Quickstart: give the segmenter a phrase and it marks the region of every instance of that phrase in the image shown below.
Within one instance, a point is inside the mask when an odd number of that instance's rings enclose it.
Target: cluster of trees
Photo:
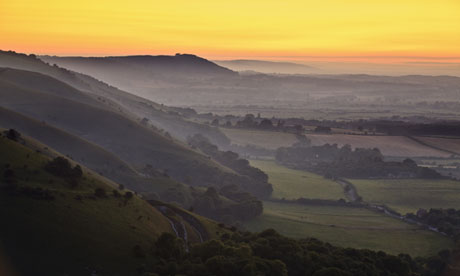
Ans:
[[[5,135],[8,139],[18,142],[21,136],[21,134],[17,131],[14,129],[10,129],[7,131],[5,131]]]
[[[226,147],[226,148],[234,152],[236,152],[244,156],[274,156],[275,152],[275,150],[268,149],[258,146],[252,144],[242,145],[232,144],[227,146]]]
[[[142,257],[146,254],[154,254],[157,258],[155,263],[145,265],[139,269],[147,275],[227,275],[252,275],[335,276],[382,275],[425,275],[441,275],[446,267],[448,260],[448,254],[443,253],[429,258],[419,258],[413,259],[409,255],[401,254],[397,256],[389,255],[381,251],[377,252],[363,249],[341,248],[313,239],[296,240],[285,237],[270,229],[260,233],[245,233],[235,232],[222,235],[219,240],[210,240],[200,244],[191,245],[189,252],[185,250],[183,241],[168,233],[161,235],[154,245],[152,249],[143,249],[136,246],[136,256]]]
[[[276,153],[276,161],[290,167],[294,167],[300,169],[310,170],[331,178],[339,177],[362,178],[424,178],[433,179],[442,177],[439,173],[432,169],[418,166],[412,159],[406,159],[401,162],[385,162],[384,158],[379,149],[375,148],[373,149],[357,148],[353,150],[350,145],[345,145],[341,148],[334,144],[327,144],[322,146],[302,147],[283,147],[278,149]]]
[[[50,173],[56,176],[63,178],[73,187],[77,186],[79,182],[83,175],[82,168],[78,165],[72,167],[71,163],[65,158],[61,157],[57,157],[45,164],[45,170]]]
[[[330,145],[329,143],[321,146],[301,147],[282,147],[277,150],[276,159],[280,162],[290,162],[297,163],[308,162],[313,164],[321,162],[362,162],[383,162],[383,158],[384,158],[379,149],[376,148],[372,149],[357,148],[353,150],[349,144],[339,148],[337,144]]]
[[[314,132],[329,133],[331,128],[335,128],[353,131],[363,131],[366,133],[381,133],[389,135],[435,135],[460,136],[460,123],[456,121],[445,121],[419,116],[405,117],[393,116],[387,119],[374,119],[366,120],[362,119],[350,121],[324,120],[320,120],[296,118],[285,118],[281,120],[258,118],[251,114],[247,114],[244,118],[237,122],[236,127],[255,128],[261,128],[260,124],[264,120],[268,120],[273,123],[271,129],[291,132],[295,133],[296,130],[300,130],[302,126],[315,126]],[[442,102],[435,104],[439,106],[445,106]],[[458,104],[449,103],[449,106],[457,106]],[[223,126],[233,126],[227,123]],[[262,126],[271,125],[264,123]]]
[[[194,136],[188,137],[187,141],[192,148],[197,148],[221,164],[230,168],[247,179],[247,183],[239,183],[240,187],[244,190],[256,195],[263,197],[267,197],[270,196],[273,190],[272,185],[268,183],[268,176],[261,170],[250,165],[248,160],[240,158],[237,153],[230,151],[220,151],[217,146],[213,144],[205,137],[200,134],[195,134]],[[235,183],[226,183],[230,185]]]
[[[410,213],[405,216],[409,219],[417,221],[435,228],[439,231],[444,233],[452,237],[457,241],[460,241],[460,210],[450,209],[431,209],[429,210],[421,209],[415,214]]]
[[[239,225],[241,222],[252,219],[262,214],[263,210],[262,202],[258,198],[247,192],[241,190],[238,185],[229,184],[219,187],[195,187],[191,186],[185,189],[178,187],[172,187],[156,193],[144,194],[143,196],[148,200],[160,200],[163,202],[175,203],[177,205],[203,216],[231,225]]]
[[[229,120],[222,124],[221,123],[218,118],[214,118],[211,123],[211,125],[216,126],[223,125],[221,126],[230,127],[245,128],[254,129],[269,130],[287,132],[298,134],[303,133],[304,129],[302,125],[298,124],[290,125],[286,125],[284,120],[277,120],[273,118],[272,119],[264,118],[260,117],[259,113],[257,117],[253,114],[247,114],[241,119],[236,121],[235,125]]]
[[[18,196],[25,196],[33,199],[50,201],[55,200],[55,197],[52,191],[48,189],[39,187],[19,186],[15,183],[9,183],[11,184],[3,188],[11,195]]]
[[[213,187],[209,187],[204,193],[195,195],[195,200],[191,208],[195,212],[201,215],[232,225],[238,225],[240,222],[252,219],[262,214],[263,210],[262,202],[250,194],[240,191],[236,185],[227,185],[218,190]]]

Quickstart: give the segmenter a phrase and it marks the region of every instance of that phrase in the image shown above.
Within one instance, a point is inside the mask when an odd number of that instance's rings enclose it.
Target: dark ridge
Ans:
[[[124,56],[92,57],[68,57],[46,56],[40,57],[44,60],[49,62],[60,61],[68,61],[77,62],[81,64],[89,64],[103,66],[129,66],[130,69],[135,68],[141,68],[158,73],[165,73],[174,70],[174,73],[184,73],[196,75],[199,74],[224,75],[237,75],[236,72],[220,66],[210,61],[192,54],[177,54],[173,56],[163,55],[154,56],[148,55]]]

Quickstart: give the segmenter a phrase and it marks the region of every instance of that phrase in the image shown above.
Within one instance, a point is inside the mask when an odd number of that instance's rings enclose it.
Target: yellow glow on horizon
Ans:
[[[270,0],[196,1],[171,0],[167,1],[135,0],[128,1],[106,0],[55,1],[51,0],[40,1],[0,0],[0,49],[29,53],[67,55],[103,55],[192,53],[211,58],[265,57],[283,59],[310,56],[316,57],[327,56],[368,56],[453,57],[460,58],[460,0],[326,0],[274,1]]]

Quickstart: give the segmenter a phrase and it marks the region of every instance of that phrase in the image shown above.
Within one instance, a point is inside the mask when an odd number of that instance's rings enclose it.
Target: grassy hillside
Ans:
[[[126,162],[122,161],[119,157],[97,145],[59,129],[15,112],[0,107],[0,126],[4,126],[15,129],[28,136],[34,137],[38,140],[48,145],[52,145],[54,149],[75,161],[83,164],[97,173],[140,193],[150,194],[154,193],[158,196],[164,196],[164,200],[169,200],[168,194],[171,194],[171,189],[184,195],[182,203],[184,207],[192,205],[192,198],[188,187],[171,179],[171,178],[160,175],[145,177]],[[42,147],[35,148],[41,151],[45,154],[50,152]]]
[[[2,134],[0,138],[0,219],[9,226],[0,228],[0,246],[18,273],[29,275],[37,271],[45,272],[49,275],[90,275],[93,270],[99,275],[132,275],[144,263],[155,262],[155,257],[149,253],[160,234],[167,232],[172,234],[176,233],[170,224],[173,222],[187,231],[186,240],[190,243],[198,243],[205,239],[218,237],[218,233],[226,232],[213,222],[174,206],[157,202],[157,208],[136,196],[128,197],[130,190],[118,190],[118,185],[88,169],[83,168],[83,173],[75,184],[66,177],[60,176],[46,167],[54,157],[62,156],[59,153],[39,142],[22,136],[16,141],[6,138],[4,130],[0,130]],[[72,168],[78,164],[70,161]],[[161,210],[168,210],[164,215]]]
[[[269,181],[273,186],[273,190],[272,197],[279,199],[283,198],[288,199],[297,199],[301,197],[313,199],[326,199],[337,200],[345,197],[342,187],[337,183],[333,181],[316,174],[304,171],[296,170],[279,165],[272,161],[251,160],[249,164],[260,169],[266,173],[269,177]]]
[[[251,231],[260,231],[267,228],[272,228],[289,237],[298,238],[314,237],[326,242],[339,246],[380,250],[394,254],[405,253],[415,256],[426,256],[436,253],[440,250],[453,247],[453,242],[447,238],[435,233],[419,229],[417,227],[387,216],[364,209],[348,207],[314,206],[269,202],[264,202],[264,214],[260,217],[245,224],[246,228]]]
[[[410,212],[414,213],[420,208],[430,209],[431,208],[460,208],[460,181],[444,180],[412,179],[376,180],[358,180],[354,179],[348,181],[352,182],[357,189],[358,194],[362,197],[364,201],[377,204],[385,204],[391,208],[403,214]]]
[[[133,253],[134,246],[138,245],[147,250],[162,232],[172,232],[168,220],[149,204],[135,196],[127,201],[123,196],[127,191],[120,191],[121,197],[112,196],[112,190],[116,189],[115,184],[84,168],[83,175],[76,188],[71,188],[67,181],[46,171],[44,167],[52,158],[27,146],[37,144],[27,139],[24,145],[1,136],[0,141],[0,165],[0,174],[2,178],[0,190],[0,217],[9,227],[0,227],[1,239],[5,251],[18,271],[27,273],[39,268],[49,272],[49,275],[74,272],[68,275],[81,275],[86,269],[95,270],[112,275],[124,275],[133,271],[142,264],[143,259],[136,259]],[[98,197],[94,195],[97,188],[106,190],[107,197]],[[14,174],[13,183],[5,178],[6,170],[12,170]]]
[[[119,112],[126,116],[139,121],[146,118],[158,128],[162,128],[169,132],[174,136],[185,140],[186,137],[198,133],[204,134],[216,144],[224,144],[228,143],[228,139],[217,129],[203,124],[192,122],[186,119],[189,112],[193,112],[193,110],[170,107],[163,105],[129,93],[107,84],[90,76],[75,72],[46,63],[32,55],[27,55],[10,52],[0,51],[0,67],[5,67],[31,71],[47,75],[57,79],[91,96],[99,101],[99,105],[105,106],[113,111]]]
[[[174,179],[192,185],[209,186],[213,185],[218,186],[230,183],[236,183],[245,189],[257,193],[258,188],[251,186],[249,179],[240,176],[231,170],[213,161],[206,156],[171,138],[158,132],[147,125],[141,124],[119,113],[92,105],[83,103],[84,100],[91,100],[89,96],[76,93],[70,94],[78,99],[67,97],[67,93],[55,93],[45,88],[53,84],[62,85],[59,81],[42,75],[42,82],[47,84],[43,89],[39,84],[33,87],[23,87],[17,79],[10,76],[18,74],[25,83],[30,77],[35,81],[41,75],[30,72],[11,69],[7,69],[0,73],[0,94],[2,98],[1,106],[40,121],[44,121],[48,124],[63,130],[73,135],[81,137],[115,155],[135,169],[140,170],[149,165],[158,171],[165,172]]]

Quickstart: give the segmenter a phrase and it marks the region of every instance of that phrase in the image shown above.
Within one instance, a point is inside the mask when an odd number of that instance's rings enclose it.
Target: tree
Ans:
[[[211,125],[215,126],[219,126],[219,121],[217,118],[215,119],[211,122]]]
[[[96,188],[94,194],[96,197],[103,198],[107,196],[106,193],[105,189],[101,188]]]
[[[21,136],[21,134],[17,131],[13,129],[9,129],[6,133],[6,137],[9,139],[17,142]]]
[[[73,169],[70,162],[65,158],[61,157],[57,157],[45,164],[45,170],[50,173],[56,176],[64,178],[73,187],[77,186],[79,181],[83,175],[83,171],[81,167],[77,164]]]
[[[128,200],[132,198],[133,197],[133,193],[129,191],[125,193],[124,198]]]
[[[273,128],[273,124],[271,120],[267,119],[263,119],[260,123],[259,126],[260,128],[269,129]]]
[[[314,132],[323,133],[329,133],[333,130],[329,127],[325,126],[317,126],[314,130]]]
[[[165,232],[158,238],[154,245],[155,246],[154,253],[161,258],[166,260],[171,259],[180,260],[184,257],[185,253],[185,247],[183,241],[174,235],[170,233]]]

